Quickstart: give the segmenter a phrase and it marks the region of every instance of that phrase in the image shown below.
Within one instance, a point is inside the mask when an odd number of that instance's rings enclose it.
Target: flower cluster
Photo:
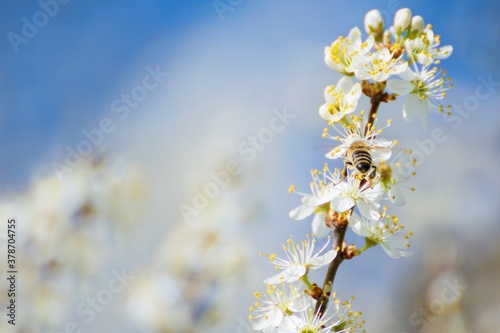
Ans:
[[[102,275],[109,274],[108,267],[111,260],[113,246],[119,245],[125,239],[138,217],[143,215],[148,191],[145,175],[140,167],[131,164],[126,159],[97,157],[83,160],[62,183],[56,175],[36,178],[25,193],[0,200],[0,215],[5,216],[14,216],[19,220],[16,247],[18,252],[22,254],[22,277],[19,281],[19,303],[23,305],[23,313],[31,320],[21,321],[14,326],[8,325],[6,320],[0,323],[0,332],[57,332],[74,316],[76,304],[93,292],[94,275],[98,272]],[[9,301],[6,293],[0,297],[1,306],[6,307]],[[5,243],[0,238],[0,245],[6,249]]]
[[[369,36],[363,40],[360,29],[356,27],[351,30],[347,37],[340,37],[325,49],[325,61],[327,65],[345,76],[338,82],[337,87],[331,85],[325,89],[326,102],[320,109],[320,116],[327,121],[338,122],[356,109],[357,102],[362,92],[370,98],[379,96],[386,102],[396,96],[388,94],[384,95],[384,91],[387,87],[394,94],[408,96],[403,108],[404,118],[410,120],[418,117],[426,126],[430,110],[437,110],[441,112],[450,107],[441,104],[440,100],[446,96],[446,91],[452,87],[451,79],[445,77],[446,72],[435,65],[440,65],[440,60],[451,56],[452,46],[440,46],[440,37],[434,34],[431,25],[425,26],[422,16],[412,16],[410,9],[401,9],[395,14],[394,25],[385,30],[385,25],[379,10],[372,10],[365,15],[365,30]],[[352,82],[351,76],[361,80],[362,84]]]
[[[411,235],[394,215],[388,213],[388,202],[400,207],[405,204],[405,190],[414,191],[407,183],[416,174],[414,168],[416,161],[410,150],[399,148],[398,141],[381,138],[383,130],[392,124],[390,119],[382,126],[378,126],[379,118],[377,113],[381,103],[389,103],[402,96],[406,97],[402,110],[403,118],[409,121],[418,118],[426,127],[431,110],[450,114],[449,107],[440,103],[452,85],[444,70],[438,66],[441,60],[451,56],[452,46],[440,46],[440,37],[434,34],[431,25],[425,26],[422,16],[414,16],[406,7],[395,14],[393,25],[387,28],[379,11],[375,9],[366,13],[364,25],[367,36],[363,36],[359,28],[352,28],[346,37],[341,36],[325,49],[325,61],[328,66],[343,75],[336,85],[327,86],[324,91],[325,103],[319,107],[319,114],[328,124],[322,134],[323,138],[337,142],[326,155],[329,160],[341,159],[344,167],[331,169],[327,163],[319,170],[312,170],[311,193],[297,192],[292,184],[289,191],[301,195],[301,204],[290,212],[291,219],[301,220],[312,216],[312,240],[308,237],[299,245],[291,239],[283,246],[287,259],[280,259],[274,254],[267,257],[281,272],[263,281],[268,284],[267,298],[251,307],[254,330],[266,332],[305,332],[356,331],[363,325],[354,321],[360,314],[351,312],[347,316],[332,304],[330,298],[335,272],[343,260],[352,259],[378,244],[393,259],[411,255],[409,239]],[[323,287],[309,281],[309,270],[329,266]],[[365,240],[364,246],[348,245],[343,239],[348,228]],[[320,251],[314,252],[315,237],[327,237],[328,241]],[[359,110],[358,103],[363,95],[370,99],[369,111]],[[326,249],[333,232],[333,249]],[[257,292],[257,298],[264,298]]]
[[[268,290],[264,293],[255,292],[255,296],[257,300],[254,305],[250,307],[251,314],[250,319],[254,322],[252,326],[254,330],[269,333],[304,332],[324,333],[333,331],[338,332],[344,332],[360,330],[364,323],[360,318],[362,313],[352,311],[350,302],[346,301],[342,302],[334,297],[334,300],[323,315],[314,310],[314,304],[313,299],[306,294],[300,291],[303,283],[297,282],[288,285],[283,283],[275,285],[268,285]]]
[[[249,259],[249,241],[241,232],[241,225],[255,219],[249,212],[256,211],[252,195],[241,191],[248,181],[255,181],[251,176],[247,178],[245,173],[241,173],[233,179],[210,205],[205,208],[203,214],[196,215],[187,223],[176,223],[169,225],[160,240],[159,246],[152,252],[150,259],[142,264],[132,273],[137,277],[127,290],[127,312],[137,331],[155,333],[178,332],[202,332],[207,333],[226,332],[225,325],[236,316],[235,310],[238,299],[238,288],[247,282]],[[223,147],[213,146],[218,153],[214,162],[225,166],[228,160]],[[247,202],[249,211],[245,210],[235,209],[241,201]],[[192,170],[199,173],[200,164]]]
[[[310,283],[308,277],[309,269],[318,269],[327,265],[337,256],[337,250],[326,251],[329,241],[316,253],[315,248],[316,238],[307,236],[300,245],[291,238],[283,246],[287,259],[277,258],[276,254],[267,255],[268,260],[276,266],[281,272],[265,280],[267,284],[267,293],[254,293],[258,300],[250,309],[251,313],[250,318],[254,322],[252,326],[254,330],[269,333],[294,332],[328,332],[332,330],[339,331],[349,330],[353,331],[362,327],[363,322],[358,320],[362,313],[352,311],[349,301],[342,302],[336,299],[324,312],[315,311],[312,295],[318,290],[317,285]],[[304,292],[299,292],[304,286],[308,289]]]

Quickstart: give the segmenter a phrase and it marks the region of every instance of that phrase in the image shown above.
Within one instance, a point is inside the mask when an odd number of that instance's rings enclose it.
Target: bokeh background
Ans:
[[[1,332],[215,332],[248,332],[248,306],[253,303],[253,292],[265,288],[261,280],[275,272],[258,253],[280,252],[281,244],[292,234],[298,239],[311,232],[308,221],[290,221],[287,212],[299,203],[299,197],[286,192],[290,184],[306,192],[311,168],[322,168],[329,143],[320,137],[324,124],[316,112],[323,101],[323,89],[340,78],[323,63],[323,48],[355,25],[362,28],[364,13],[377,7],[390,23],[396,9],[407,7],[433,25],[444,45],[454,45],[453,55],[441,63],[455,83],[446,100],[458,110],[448,120],[435,113],[429,128],[401,120],[401,101],[382,106],[380,116],[394,120],[384,136],[416,151],[422,157],[406,207],[393,210],[413,233],[413,257],[391,261],[379,247],[341,266],[335,287],[341,300],[356,296],[352,308],[363,311],[368,332],[496,332],[500,316],[499,271],[500,130],[499,3],[495,1],[260,1],[238,0],[202,1],[41,1],[0,1],[0,166],[2,252],[6,252],[7,219],[17,218],[17,326],[8,325],[5,313],[0,322]],[[180,212],[224,170],[234,170],[213,193],[187,221]],[[266,131],[272,118],[285,112],[293,116],[279,133]],[[250,150],[251,139],[264,131],[270,136],[258,149]],[[6,313],[8,284],[2,277],[2,311]],[[70,150],[90,151],[83,158],[67,157]],[[94,133],[95,144],[85,145],[86,133]],[[0,262],[1,276],[7,275],[5,255]],[[444,134],[438,142],[431,140],[436,128]],[[56,171],[69,158],[76,165]],[[155,80],[146,78],[153,72],[160,73]],[[348,234],[348,242],[358,242],[352,234]]]

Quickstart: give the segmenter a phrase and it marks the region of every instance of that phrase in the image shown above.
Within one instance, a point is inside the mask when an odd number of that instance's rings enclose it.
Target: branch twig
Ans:
[[[384,92],[380,92],[371,97],[371,105],[367,120],[367,123],[365,129],[365,136],[367,135],[370,129],[373,125],[375,120],[378,109],[384,95]]]
[[[325,313],[328,303],[336,273],[338,268],[344,259],[342,248],[344,240],[345,234],[347,230],[348,223],[337,223],[333,231],[334,235],[334,241],[333,248],[338,251],[336,256],[329,265],[327,272],[325,276],[323,287],[323,294],[318,297],[316,305],[315,312],[320,316]]]
[[[348,226],[348,219],[336,219],[339,217],[338,213],[334,215],[329,223],[333,230],[334,237],[333,248],[337,250],[337,254],[336,256],[329,265],[325,277],[323,285],[323,290],[322,295],[318,296],[315,311],[320,316],[324,314],[327,308],[333,285],[337,271],[340,265],[346,258],[344,255],[343,248],[344,239]],[[367,123],[365,129],[365,135],[367,135],[374,122],[380,104],[384,97],[384,91],[380,91],[371,97],[371,105],[367,120]]]

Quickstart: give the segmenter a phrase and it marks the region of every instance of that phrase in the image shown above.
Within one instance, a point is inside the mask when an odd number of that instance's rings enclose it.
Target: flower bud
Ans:
[[[422,17],[418,15],[416,16],[414,16],[411,21],[411,27],[410,38],[415,38],[417,37],[423,32],[424,28],[424,21]]]
[[[365,30],[367,34],[372,35],[374,36],[376,40],[378,39],[382,36],[384,29],[384,22],[380,12],[377,9],[373,9],[368,12],[365,16],[364,21]]]
[[[404,8],[397,11],[394,18],[394,26],[398,35],[402,33],[404,30],[408,28],[411,22],[411,20],[412,14],[410,9],[408,8]]]
[[[343,252],[344,258],[345,259],[351,259],[355,256],[360,254],[355,252],[356,248],[357,247],[353,244],[351,244],[346,247]]]

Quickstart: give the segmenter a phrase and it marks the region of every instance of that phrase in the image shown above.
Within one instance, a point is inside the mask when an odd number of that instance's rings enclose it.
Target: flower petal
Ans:
[[[316,258],[311,259],[309,263],[311,264],[310,268],[313,269],[317,269],[327,265],[336,257],[337,253],[337,251],[333,250],[329,251],[323,255],[315,257]]]
[[[388,87],[390,91],[399,95],[407,95],[413,91],[414,89],[414,84],[408,81],[402,80],[391,79],[387,81],[387,87]]]
[[[301,205],[289,212],[289,217],[295,220],[300,220],[304,219],[314,213],[315,207],[313,207],[305,205]]]
[[[391,187],[388,192],[390,200],[394,205],[399,206],[403,206],[406,202],[406,201],[401,191],[398,186],[391,186]]]
[[[415,95],[409,95],[406,101],[403,106],[403,115],[405,119],[409,121],[414,119],[419,118],[419,113],[421,113],[424,102],[417,96]]]
[[[380,218],[380,214],[378,210],[380,203],[376,202],[369,202],[361,200],[359,200],[357,206],[361,214],[367,218],[368,219],[372,219],[377,220]]]
[[[453,48],[451,45],[447,45],[447,46],[440,47],[436,52],[435,57],[437,59],[445,59],[449,57],[452,53],[453,52]]]
[[[266,315],[260,318],[259,321],[253,324],[252,327],[254,330],[259,331],[263,330],[269,327],[278,326],[281,322],[282,321],[284,316],[283,312],[278,309],[273,310],[275,311],[270,311],[266,312]]]
[[[324,214],[315,214],[311,224],[313,234],[318,238],[322,238],[328,235],[331,231],[331,229],[326,226],[325,223],[325,218]]]
[[[292,266],[273,276],[264,280],[264,283],[269,284],[278,284],[283,282],[286,283],[290,283],[298,280],[306,273],[306,269],[304,266],[300,265],[295,265],[297,266]]]
[[[396,259],[400,258],[401,257],[407,257],[412,255],[413,253],[410,251],[403,250],[400,248],[406,248],[406,243],[402,244],[395,244],[400,239],[402,238],[398,237],[398,239],[393,239],[391,243],[390,244],[384,243],[380,243],[383,249],[391,258]],[[404,238],[402,240],[406,241]]]
[[[335,89],[335,90],[339,92],[342,90],[346,95],[349,91],[350,92],[354,85],[351,78],[346,76],[344,76],[339,80]]]
[[[348,210],[354,206],[355,204],[355,200],[350,197],[342,196],[344,195],[341,195],[334,197],[331,202],[331,206],[335,211],[340,212],[344,212]]]
[[[334,196],[335,195],[331,189],[331,188],[326,190],[327,192],[319,196],[315,196],[305,197],[302,198],[302,203],[308,206],[318,206],[326,203],[331,200]]]

